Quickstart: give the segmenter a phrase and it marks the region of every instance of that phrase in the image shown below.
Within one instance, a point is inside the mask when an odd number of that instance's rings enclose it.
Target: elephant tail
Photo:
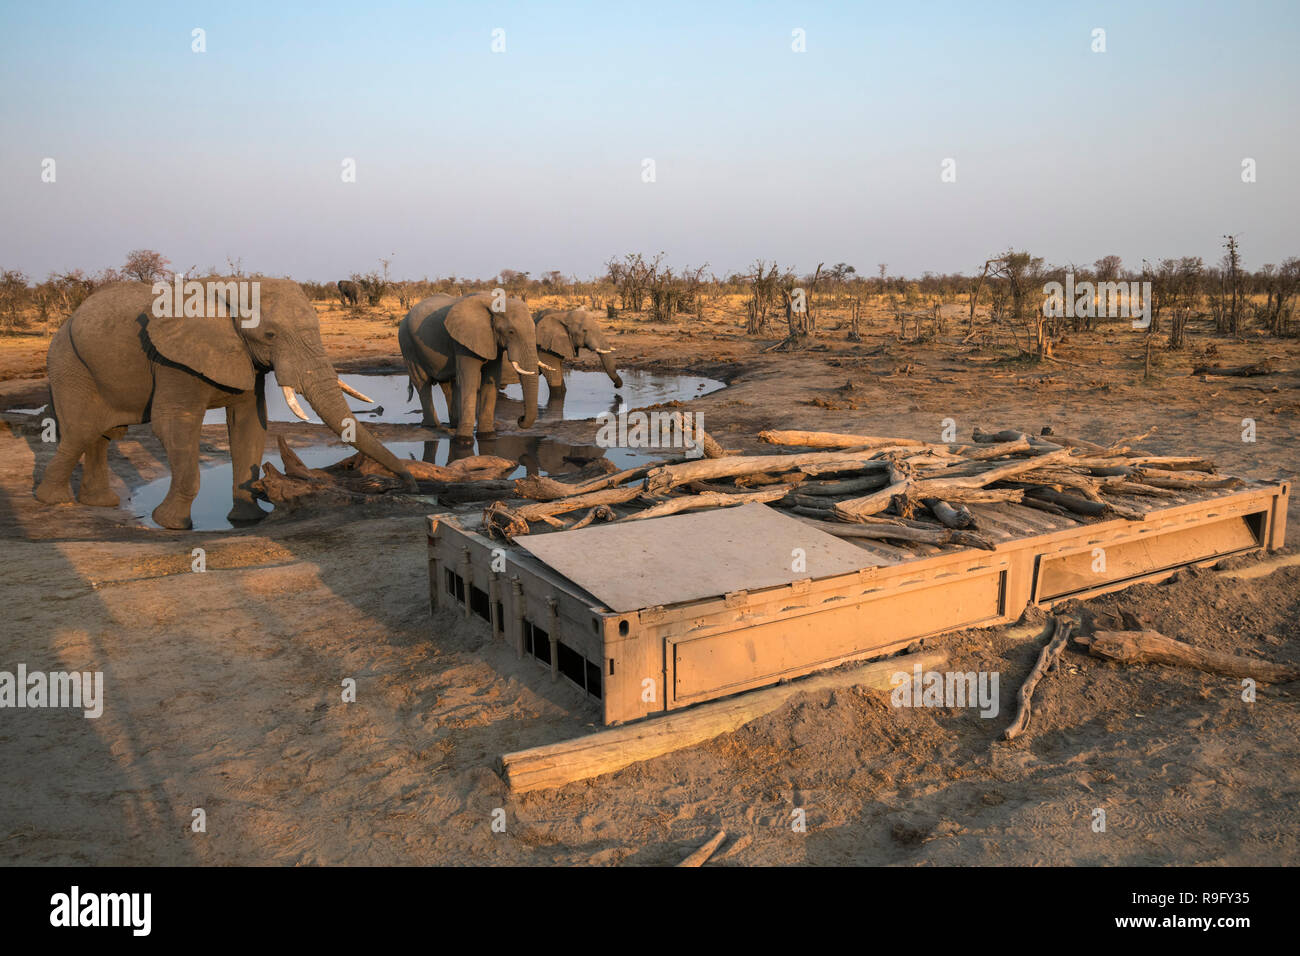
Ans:
[[[60,435],[62,434],[58,418],[54,395],[53,384],[47,382],[47,388],[49,397],[46,411],[49,417],[53,419],[55,426],[55,434]]]
[[[405,364],[408,375],[407,402],[411,400],[416,390],[422,388],[428,382],[429,376],[416,360],[407,358]]]

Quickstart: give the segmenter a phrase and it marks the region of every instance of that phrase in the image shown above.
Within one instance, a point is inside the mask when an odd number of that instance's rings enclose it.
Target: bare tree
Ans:
[[[156,251],[144,249],[139,249],[129,252],[121,271],[128,278],[137,281],[151,283],[167,277],[170,261]]]
[[[1244,295],[1239,248],[1236,236],[1226,234],[1224,246],[1226,251],[1221,261],[1221,268],[1219,272],[1219,292],[1215,309],[1216,332],[1238,336],[1244,300]]]

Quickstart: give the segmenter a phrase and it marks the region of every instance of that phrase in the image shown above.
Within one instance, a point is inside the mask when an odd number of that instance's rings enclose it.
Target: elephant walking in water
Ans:
[[[542,313],[536,320],[536,335],[539,358],[551,394],[563,393],[567,388],[562,374],[564,360],[574,360],[581,349],[586,348],[596,353],[605,373],[612,381],[616,390],[624,386],[613,359],[613,347],[608,344],[598,313],[582,308],[564,311],[555,310]],[[518,379],[511,375],[511,369],[503,369],[503,384],[514,384]]]
[[[425,427],[440,425],[432,401],[432,384],[440,384],[447,399],[449,424],[454,427],[457,442],[473,441],[476,423],[479,436],[493,435],[497,390],[501,382],[503,360],[507,360],[521,382],[524,395],[524,413],[518,420],[519,428],[529,428],[536,422],[539,366],[535,325],[525,304],[516,298],[499,298],[487,293],[456,298],[440,294],[424,299],[411,308],[398,327],[399,344],[409,375],[409,389],[419,393]]]
[[[263,518],[249,485],[258,478],[266,437],[265,375],[273,371],[292,411],[306,419],[294,392],[301,392],[326,425],[355,447],[416,487],[402,463],[355,420],[343,393],[365,398],[340,382],[322,344],[316,312],[299,285],[288,280],[211,278],[184,283],[185,309],[159,308],[158,287],[143,283],[114,283],[90,295],[53,337],[46,362],[60,443],[35,493],[45,504],[71,501],[70,478],[79,459],[85,458],[78,500],[85,505],[115,506],[119,501],[109,488],[108,441],[124,436],[128,425],[149,422],[163,445],[171,473],[169,492],[152,516],[162,528],[190,529],[190,507],[199,490],[199,442],[206,409],[225,408],[233,468],[233,507],[227,518],[233,522]],[[251,315],[244,311],[247,287],[253,287]]]

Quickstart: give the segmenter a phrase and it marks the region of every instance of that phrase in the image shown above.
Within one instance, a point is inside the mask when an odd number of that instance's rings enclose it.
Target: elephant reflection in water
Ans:
[[[566,398],[570,397],[567,389],[561,390],[548,387],[547,394],[545,402],[539,402],[537,423],[541,424],[558,423],[565,420]],[[575,400],[575,418],[596,417],[585,404],[592,397],[580,394]],[[508,414],[521,405],[518,399],[508,397],[503,387],[500,392],[499,404],[504,414]],[[625,399],[616,392],[605,410],[610,414],[617,415],[627,407]]]
[[[474,455],[493,455],[519,462],[529,475],[545,474],[559,474],[576,471],[592,461],[605,457],[606,449],[590,444],[569,444],[540,436],[518,435],[499,435],[491,438],[479,437],[477,448],[451,443],[448,448],[446,464]],[[424,441],[423,461],[437,464],[437,456],[446,441]]]

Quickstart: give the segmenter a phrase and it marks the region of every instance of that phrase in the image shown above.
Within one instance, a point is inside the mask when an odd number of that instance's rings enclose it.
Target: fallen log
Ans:
[[[714,837],[677,864],[678,867],[700,867],[709,859],[722,843],[726,836],[726,830],[720,830]]]
[[[869,448],[881,446],[927,447],[942,448],[946,450],[947,446],[913,439],[880,437],[840,433],[787,430],[766,430],[759,433],[759,440],[771,444],[788,446],[818,448]]]
[[[992,467],[974,475],[949,478],[908,479],[896,481],[871,495],[839,502],[833,507],[840,520],[852,521],[855,517],[876,514],[888,507],[896,496],[972,501],[1019,501],[1023,496],[1023,491],[1018,489],[985,489],[986,485],[1041,466],[1045,461],[1068,455],[1068,449],[1058,449],[1033,458],[1019,459]]]
[[[445,466],[413,459],[401,462],[416,481],[455,482],[499,479],[520,467],[518,462],[495,456],[480,455],[464,458]],[[383,465],[360,452],[319,470],[335,476],[352,473],[359,474],[386,475],[392,474]],[[286,447],[280,437],[282,458]]]
[[[609,506],[603,505],[599,505],[589,510],[587,515],[570,525],[566,526],[566,530],[576,530],[586,526],[591,523],[598,517],[603,521],[611,521],[615,518],[615,514]]]
[[[642,493],[640,487],[631,487],[606,489],[547,502],[537,502],[512,508],[501,501],[495,501],[483,512],[483,526],[489,537],[498,532],[508,538],[529,533],[529,522],[547,519],[566,512],[593,508],[600,505],[610,505],[626,503]]]
[[[250,483],[250,487],[256,496],[277,505],[296,504],[310,498],[330,503],[343,504],[353,504],[367,500],[364,493],[351,491],[328,479],[293,477],[285,475],[269,461],[262,465],[262,476]],[[399,481],[397,487],[405,487]]]
[[[727,507],[750,503],[765,503],[784,497],[791,486],[769,486],[758,492],[728,494],[713,492],[705,492],[673,498],[636,513],[617,519],[618,522],[623,522],[653,518],[679,513],[683,511]]]
[[[725,449],[705,431],[698,416],[694,420],[693,428],[688,430],[694,433],[690,436],[702,449],[704,457],[711,458],[719,458],[726,457],[731,453]],[[684,434],[688,431],[685,427],[680,413],[674,412],[670,417],[680,433]]]
[[[557,788],[573,782],[611,773],[633,764],[702,743],[732,731],[779,708],[801,694],[856,687],[886,691],[897,685],[893,678],[900,672],[910,677],[916,665],[927,671],[945,664],[948,653],[936,650],[900,656],[858,667],[825,673],[651,718],[572,740],[502,755],[498,769],[511,791],[518,792]]]
[[[975,523],[975,518],[965,505],[955,508],[948,502],[940,499],[932,498],[923,498],[922,502],[939,521],[947,527],[953,529],[965,529],[973,527]]]
[[[1075,520],[1074,515],[1066,509],[1057,505],[1041,500],[1037,500],[1029,496],[1025,496],[1020,503],[1026,506],[1042,511],[1069,518]]]
[[[549,501],[593,492],[617,486],[628,481],[644,478],[648,472],[667,463],[663,461],[659,461],[577,483],[568,483],[551,477],[537,475],[524,477],[516,480],[514,484],[515,493],[520,497],[541,501]]]
[[[308,468],[288,444],[283,435],[277,435],[277,445],[284,468],[284,474],[290,478],[305,480],[329,480],[330,476],[326,471]]]
[[[1194,366],[1190,374],[1195,375],[1209,374],[1216,376],[1243,377],[1251,377],[1272,374],[1275,370],[1270,360],[1266,358],[1258,362],[1240,366],[1224,367],[1209,365],[1200,365]]]
[[[856,478],[834,481],[830,480],[820,481],[805,481],[798,484],[799,494],[815,496],[833,496],[858,493],[878,489],[888,484],[888,478],[883,472]]]
[[[1012,724],[1004,731],[1003,738],[1007,740],[1015,739],[1027,728],[1031,713],[1031,698],[1038,684],[1042,678],[1055,664],[1067,643],[1072,624],[1070,620],[1057,616],[1055,630],[1050,641],[1042,650],[1034,666],[1018,693],[1018,709]]]
[[[1143,483],[1152,487],[1175,490],[1189,490],[1231,488],[1237,487],[1243,484],[1242,480],[1235,477],[1229,477],[1218,479],[1186,480],[1188,479],[1162,477],[1149,470],[1141,470]]]
[[[1026,501],[1033,499],[1046,502],[1074,513],[1091,517],[1103,517],[1107,511],[1107,504],[1067,494],[1043,487],[1036,487],[1026,490]]]
[[[913,482],[907,480],[893,483],[869,495],[837,502],[833,506],[834,513],[841,521],[852,521],[857,518],[874,515],[887,509],[893,502],[895,497],[906,493]]]
[[[797,519],[837,537],[879,540],[897,540],[936,545],[946,545],[953,544],[985,550],[995,550],[996,544],[975,532],[942,528],[923,529],[896,523],[851,524],[822,520],[810,516]],[[800,508],[795,508],[796,515],[800,513]]]
[[[1168,637],[1156,631],[1097,631],[1091,636],[1077,636],[1074,642],[1087,648],[1090,654],[1126,663],[1153,663],[1189,667],[1211,673],[1240,678],[1250,678],[1263,683],[1284,683],[1300,679],[1300,666],[1280,664],[1198,647]]]
[[[1036,436],[1012,429],[1007,429],[992,433],[986,432],[979,428],[974,428],[971,439],[978,444],[993,444],[1011,442],[1027,441],[1031,446],[1048,451],[1055,451],[1062,450],[1065,446],[1041,436]]]
[[[846,462],[860,462],[863,467],[884,470],[888,467],[886,462],[862,462],[860,458],[840,452],[813,452],[793,455],[741,456],[716,459],[703,459],[659,466],[650,470],[645,479],[645,491],[651,494],[661,494],[676,486],[694,481],[739,476],[757,472],[791,470],[806,464],[820,464]]]
[[[995,444],[948,445],[948,450],[952,453],[971,460],[983,460],[997,458],[1020,453],[1031,452],[1036,449],[1024,436],[1020,438]]]

